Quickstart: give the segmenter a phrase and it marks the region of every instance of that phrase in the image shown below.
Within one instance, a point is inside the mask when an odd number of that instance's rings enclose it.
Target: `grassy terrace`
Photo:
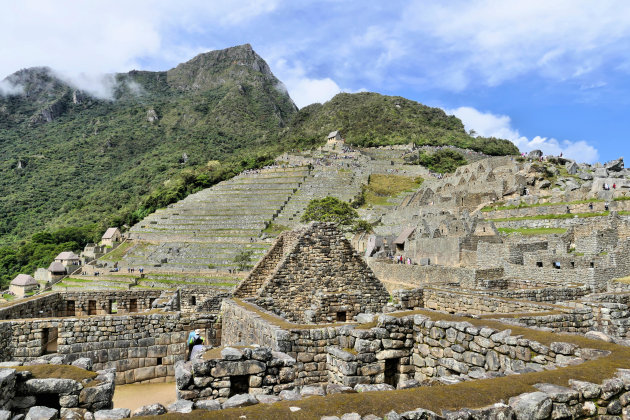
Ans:
[[[106,254],[98,260],[112,261],[116,261],[121,259],[125,254],[128,250],[134,246],[134,242],[132,241],[125,241],[112,251]]]
[[[33,365],[31,366],[24,366],[12,367],[17,371],[28,371],[32,373],[32,378],[35,379],[57,378],[66,379],[71,379],[80,382],[87,379],[93,379],[98,376],[96,372],[88,371],[81,368],[69,365]]]
[[[533,204],[529,204],[521,203],[518,205],[506,205],[498,203],[497,205],[493,206],[486,206],[481,209],[482,212],[488,212],[498,210],[508,210],[524,208],[542,207],[549,206],[555,206],[584,204],[591,203],[600,202],[604,202],[604,200],[596,199],[590,199],[586,200],[580,200],[568,202],[546,202]]]
[[[498,228],[497,230],[501,233],[508,234],[508,235],[512,234],[533,235],[540,235],[561,234],[566,233],[567,229],[563,228]]]
[[[398,175],[382,174],[373,174],[369,176],[369,181],[364,190],[365,200],[365,205],[391,205],[388,199],[396,196],[404,192],[412,191],[420,186],[424,180],[420,177],[411,177]]]
[[[597,212],[577,213],[573,214],[573,213],[552,214],[529,216],[515,217],[501,218],[487,219],[494,222],[522,221],[520,220],[541,220],[564,219],[571,219],[576,217],[581,218],[599,217],[603,216],[607,216],[611,213],[608,211],[603,212]]]
[[[489,319],[473,319],[423,310],[417,310],[390,314],[399,317],[417,314],[425,315],[434,320],[459,321],[467,321],[477,327],[490,327],[498,330],[511,329],[513,335],[521,335],[527,339],[537,341],[547,346],[556,341],[573,343],[583,348],[591,348],[608,351],[609,355],[577,365],[547,371],[530,373],[483,380],[470,381],[448,386],[438,386],[382,392],[370,392],[351,394],[338,394],[325,397],[312,397],[297,401],[285,401],[270,405],[262,404],[249,407],[206,412],[200,411],[194,413],[194,418],[209,419],[232,419],[244,416],[251,420],[276,419],[318,419],[326,415],[340,416],[345,413],[356,412],[361,415],[374,414],[381,416],[393,409],[400,413],[421,407],[440,413],[442,409],[481,408],[522,393],[538,391],[532,385],[539,383],[551,383],[567,387],[569,378],[600,384],[604,379],[612,377],[618,368],[627,368],[630,355],[630,348],[588,339],[578,335],[557,334],[504,324]],[[166,419],[192,418],[179,414],[168,414],[160,417]],[[301,411],[291,412],[288,407],[301,407]],[[237,302],[248,309],[252,306],[241,302]],[[318,325],[322,328],[331,325]]]

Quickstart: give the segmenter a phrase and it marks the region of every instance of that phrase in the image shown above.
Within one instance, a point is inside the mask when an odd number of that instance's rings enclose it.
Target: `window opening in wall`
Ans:
[[[110,298],[109,303],[109,312],[110,314],[114,314],[118,312],[118,307],[117,300],[111,300]]]
[[[72,301],[66,301],[66,316],[75,316],[76,314],[75,305],[75,301],[70,300]]]
[[[553,265],[555,269],[561,269],[561,265],[560,262],[556,261]]]
[[[59,398],[59,394],[49,393],[39,393],[35,394],[36,400],[35,405],[47,407],[52,408],[59,410],[61,409]]]
[[[230,397],[239,394],[245,394],[249,393],[249,375],[242,375],[238,376],[230,376]]]
[[[345,311],[340,311],[336,313],[336,320],[339,322],[346,322],[347,318],[347,312]]]
[[[58,328],[42,328],[42,353],[45,354],[57,353],[58,343],[57,344],[58,338]]]
[[[137,299],[130,299],[129,304],[129,312],[137,312],[138,310],[138,308]]]
[[[153,304],[156,300],[156,298],[150,298],[149,301],[149,308],[150,310],[153,306]]]
[[[96,301],[94,300],[89,300],[88,303],[88,315],[96,315]]]
[[[542,268],[543,266],[543,262],[539,261],[540,262],[536,262],[536,265],[538,268]]]
[[[575,268],[575,262],[573,261],[571,261],[571,268]]]
[[[190,297],[190,305],[192,306],[196,306],[196,295],[195,297],[194,295]]]
[[[400,358],[394,358],[392,359],[385,359],[384,383],[393,386],[395,389],[397,385],[397,380],[399,376],[398,374],[400,365]]]
[[[163,358],[161,357],[157,357],[157,365],[162,365],[163,363]]]
[[[590,262],[590,268],[594,268],[594,262]]]

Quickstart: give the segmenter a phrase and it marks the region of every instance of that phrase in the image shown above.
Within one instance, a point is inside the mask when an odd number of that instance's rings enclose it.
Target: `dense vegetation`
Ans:
[[[314,199],[310,201],[301,219],[302,222],[318,221],[325,222],[332,222],[341,225],[350,225],[354,223],[358,217],[358,213],[346,202],[340,200],[331,196],[320,199]]]
[[[373,146],[414,143],[418,145],[451,145],[484,153],[490,155],[505,155],[518,154],[518,149],[510,141],[493,138],[473,137],[467,134],[461,121],[454,116],[448,116],[442,109],[429,107],[401,97],[386,96],[375,93],[360,93],[354,94],[340,93],[324,104],[313,104],[303,108],[293,118],[285,136],[288,143],[297,142],[315,144],[332,131],[341,130],[347,143],[359,146]]]
[[[412,190],[420,186],[423,181],[422,177],[411,177],[399,175],[387,174],[371,174],[368,179],[368,184],[363,186],[360,197],[353,202],[353,207],[358,207],[366,205],[391,205],[388,199],[398,195],[403,192]]]
[[[50,232],[41,232],[32,236],[30,240],[24,242],[17,247],[0,247],[0,286],[4,287],[19,273],[32,273],[39,267],[47,267],[54,258],[61,252],[70,250],[78,252],[88,243],[97,241],[101,235],[98,225],[94,224],[78,228],[74,227],[65,228]]]
[[[280,83],[268,70],[263,60],[248,46],[204,54],[168,72],[133,72],[116,76],[115,100],[98,100],[76,91],[59,80],[47,69],[22,70],[9,78],[12,82],[24,87],[26,94],[0,98],[0,215],[0,244],[12,244],[42,229],[98,222],[103,229],[109,224],[133,223],[156,208],[182,198],[191,192],[230,177],[244,169],[267,164],[284,147],[278,142],[279,128],[297,111],[289,96],[278,88]]]
[[[419,152],[418,156],[414,163],[424,166],[433,171],[439,173],[452,173],[460,166],[466,165],[468,163],[463,155],[455,150],[445,149],[441,149],[429,154],[423,150]]]

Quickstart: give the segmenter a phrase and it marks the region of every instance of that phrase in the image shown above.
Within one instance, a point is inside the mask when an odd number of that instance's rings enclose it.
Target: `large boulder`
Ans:
[[[191,401],[179,399],[175,402],[171,404],[167,407],[168,412],[173,412],[180,413],[184,414],[192,412],[194,403]]]
[[[117,420],[127,418],[129,418],[131,414],[130,410],[126,408],[115,408],[117,409],[103,410],[99,410],[94,413],[94,420]]]
[[[54,420],[58,418],[58,410],[51,408],[43,406],[35,406],[30,409],[27,413],[25,419],[28,420]]]
[[[208,399],[204,400],[196,401],[194,405],[195,409],[205,410],[210,411],[219,410],[222,408],[220,402],[214,399]]]
[[[133,417],[142,416],[155,416],[167,413],[166,408],[162,404],[156,403],[154,404],[146,405],[139,408],[133,411],[132,415]]]
[[[578,170],[578,166],[575,161],[570,161],[565,164],[566,171],[567,169],[568,174],[573,175],[577,174]]]
[[[538,160],[543,156],[543,152],[540,150],[533,150],[528,153],[527,158],[530,159]]]
[[[191,384],[193,376],[190,367],[190,362],[177,361],[175,365],[175,376],[176,380],[177,388],[181,390],[185,389]]]
[[[608,170],[605,168],[595,168],[594,171],[594,177],[597,178],[607,178],[608,176]]]
[[[509,404],[514,411],[517,420],[542,420],[546,419],[551,415],[553,404],[551,398],[543,392],[534,392],[530,393],[525,393],[509,399]]]
[[[605,163],[604,167],[609,171],[614,172],[619,172],[623,170],[624,168],[624,163],[623,158],[618,158],[620,159],[613,160],[606,163]]]
[[[36,395],[39,394],[69,394],[82,389],[83,385],[76,381],[71,379],[49,378],[45,378],[43,379],[31,379],[26,381],[23,386],[26,394]]]
[[[254,405],[259,403],[258,399],[254,396],[250,394],[239,394],[231,397],[225,402],[223,404],[223,408],[225,409],[229,408],[242,407]]]

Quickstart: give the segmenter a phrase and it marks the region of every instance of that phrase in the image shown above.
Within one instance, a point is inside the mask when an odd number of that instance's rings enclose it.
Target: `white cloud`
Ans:
[[[446,113],[454,115],[461,119],[467,130],[474,130],[479,136],[501,138],[510,140],[523,152],[528,152],[532,150],[538,149],[542,150],[544,154],[551,155],[561,155],[582,162],[587,162],[592,163],[597,161],[599,157],[598,151],[584,140],[576,141],[564,140],[560,141],[554,138],[538,136],[530,139],[520,134],[518,130],[512,127],[510,117],[505,115],[498,115],[486,112],[482,112],[472,107],[461,107],[456,109],[445,110]]]
[[[7,80],[0,80],[0,96],[14,95],[21,94],[24,90],[22,86],[18,85],[15,85],[11,83]]]
[[[98,74],[118,72],[139,68],[142,59],[153,58],[164,61],[180,58],[190,59],[192,54],[211,48],[193,44],[184,34],[200,34],[209,27],[218,28],[245,23],[249,20],[276,9],[280,0],[232,0],[228,2],[215,0],[202,1],[182,0],[175,2],[157,2],[146,0],[135,0],[131,2],[122,0],[79,2],[68,0],[49,1],[43,0],[26,0],[4,3],[0,19],[0,38],[8,40],[0,45],[0,79],[22,68],[37,66],[47,66],[73,80],[80,74],[87,74],[94,78]]]
[[[322,103],[327,101],[337,94],[343,91],[336,82],[329,78],[318,79],[307,76],[306,72],[303,66],[299,61],[290,66],[285,59],[277,59],[272,65],[274,72],[279,79],[283,81],[284,85],[295,103],[300,108],[315,103]]]
[[[531,0],[518,2],[498,0],[464,0],[444,2],[431,2],[418,0],[411,3],[402,13],[400,22],[391,26],[399,41],[420,57],[416,62],[439,86],[458,91],[475,82],[494,86],[523,75],[533,73],[556,80],[587,79],[599,70],[604,70],[628,61],[626,45],[630,42],[630,2],[622,0],[605,0],[594,2],[587,0]],[[406,55],[403,60],[413,60],[414,56]]]

